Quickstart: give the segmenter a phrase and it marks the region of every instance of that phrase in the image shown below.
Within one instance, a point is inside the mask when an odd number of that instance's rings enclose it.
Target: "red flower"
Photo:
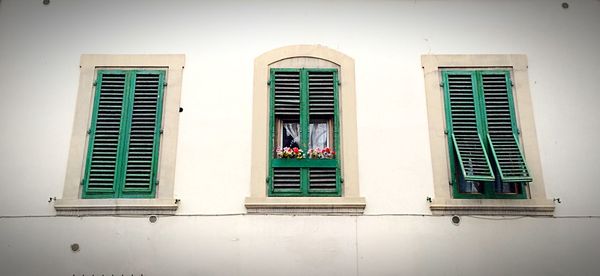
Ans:
[[[296,147],[293,148],[294,153],[298,153],[299,151],[300,150]]]
[[[323,150],[327,153],[330,153],[331,151],[329,147],[327,147]]]

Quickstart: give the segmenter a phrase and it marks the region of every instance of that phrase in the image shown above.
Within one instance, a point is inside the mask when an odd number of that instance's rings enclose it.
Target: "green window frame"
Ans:
[[[84,176],[82,198],[86,199],[103,198],[154,198],[156,193],[159,144],[160,140],[164,89],[166,72],[162,70],[135,70],[98,70],[93,99],[93,106]]]
[[[519,132],[516,120],[510,70],[442,70],[442,74],[447,130],[452,191],[454,198],[527,199],[526,185],[532,181],[519,141]]]
[[[340,162],[339,103],[338,70],[327,68],[271,68],[270,73],[270,100],[269,127],[270,131],[269,156],[268,196],[274,196],[291,197],[296,196],[307,197],[337,197],[342,196]],[[324,121],[328,124],[328,145],[337,153],[330,159],[311,159],[306,155],[309,145],[311,120]],[[284,120],[291,120],[299,125],[299,148],[303,150],[305,154],[303,159],[291,158],[277,158],[276,152],[278,144],[278,139],[282,134],[282,125]]]

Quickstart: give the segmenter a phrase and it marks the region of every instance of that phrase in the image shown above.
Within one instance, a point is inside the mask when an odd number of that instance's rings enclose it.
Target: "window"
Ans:
[[[173,195],[176,146],[177,140],[182,71],[185,59],[184,55],[81,55],[79,86],[71,144],[69,154],[63,197],[54,203],[58,215],[149,214],[173,214],[178,207]]]
[[[424,55],[421,60],[424,71],[434,188],[434,194],[430,206],[433,214],[529,215],[553,215],[554,203],[546,198],[531,104],[527,71],[527,58],[523,55]]]
[[[334,152],[339,146],[335,143],[339,140],[337,108],[337,69],[291,69],[271,69],[270,80],[270,96],[271,106],[270,111],[271,146],[269,196],[339,196],[341,192],[338,161],[336,156],[341,152]],[[300,151],[290,156],[284,155],[281,150]]]
[[[349,57],[337,51],[319,45],[295,45],[275,49],[260,56],[255,60],[254,73],[251,183],[250,196],[246,198],[245,205],[249,213],[333,213],[352,214],[363,213],[366,201],[359,195],[358,184],[356,118],[354,72],[354,61]],[[277,150],[286,147],[302,149],[304,154],[302,159],[284,158],[283,153],[277,154]],[[329,148],[329,154],[324,154],[326,158],[309,158],[309,149],[320,149]]]
[[[444,92],[446,119],[448,134],[449,159],[454,198],[526,198],[525,184],[532,181],[520,146],[518,129],[515,120],[514,107],[512,94],[510,72],[505,70],[442,70]]]
[[[98,70],[90,130],[85,172],[83,180],[83,198],[154,198],[161,124],[163,89],[165,74],[165,70]]]

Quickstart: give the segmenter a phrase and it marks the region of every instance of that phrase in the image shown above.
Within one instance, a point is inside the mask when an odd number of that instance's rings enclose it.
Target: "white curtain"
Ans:
[[[328,139],[329,133],[328,126],[327,122],[320,122],[318,123],[311,123],[309,130],[309,149],[313,149],[318,148],[322,149],[329,146],[328,143]]]

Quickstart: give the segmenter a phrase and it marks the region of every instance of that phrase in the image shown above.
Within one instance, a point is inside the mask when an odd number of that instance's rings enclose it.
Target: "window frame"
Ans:
[[[271,68],[269,80],[269,126],[270,134],[269,153],[270,153],[269,164],[268,197],[285,196],[331,197],[334,196],[340,197],[342,193],[341,180],[341,175],[338,156],[342,154],[339,149],[339,103],[338,99],[339,95],[339,89],[338,85],[339,81],[337,68]],[[332,117],[332,124],[333,129],[328,129],[328,132],[334,132],[330,139],[333,139],[333,150],[337,152],[335,158],[318,160],[307,158],[297,160],[279,159],[275,157],[275,150],[282,132],[277,131],[282,128],[278,124],[277,116],[274,111],[275,109],[275,98],[274,77],[276,72],[298,72],[300,79],[300,109],[299,122],[301,137],[300,144],[300,148],[308,152],[310,125],[311,120],[308,106],[310,92],[308,86],[308,76],[310,72],[332,72],[334,85],[334,113]],[[276,191],[274,187],[274,167],[287,167],[294,166],[300,168],[300,185],[299,190],[291,190]],[[334,166],[336,173],[336,191],[317,190],[319,189],[311,190],[309,180],[310,169],[315,168],[330,168]],[[327,144],[332,144],[329,140]],[[327,123],[329,126],[329,119]]]
[[[180,101],[181,97],[181,83],[185,61],[185,55],[181,54],[151,55],[121,55],[86,54],[81,55],[79,84],[66,175],[62,198],[56,200],[54,206],[58,215],[72,216],[93,215],[148,214],[174,214],[178,205],[174,197],[174,183]],[[89,139],[88,131],[91,125],[96,78],[99,70],[111,70],[165,70],[167,86],[163,88],[162,124],[162,135],[160,139],[158,159],[157,180],[159,184],[155,188],[155,196],[151,198],[109,198],[87,199],[83,197],[83,179],[85,171]]]
[[[279,48],[266,52],[255,59],[254,72],[252,131],[252,154],[250,194],[245,200],[245,206],[248,213],[290,213],[297,214],[301,213],[346,214],[360,214],[364,212],[365,205],[365,199],[359,195],[358,182],[358,173],[355,89],[354,60],[341,52],[318,45],[293,45]],[[278,197],[268,197],[268,187],[269,159],[271,155],[269,151],[270,136],[269,131],[269,89],[268,82],[271,68],[333,68],[338,68],[339,94],[339,120],[340,128],[339,151],[342,153],[338,155],[341,173],[341,197],[300,197],[296,196]]]
[[[550,216],[554,211],[554,203],[546,197],[534,121],[528,78],[528,64],[526,55],[507,54],[509,55],[422,55],[421,59],[424,76],[428,118],[430,146],[432,165],[434,195],[430,204],[430,209],[434,215],[452,215],[457,214],[478,215],[517,215]],[[449,144],[447,136],[446,119],[444,103],[444,90],[442,86],[442,70],[474,70],[495,69],[499,68],[512,72],[515,119],[520,128],[523,155],[527,157],[527,163],[532,181],[528,186],[528,198],[518,200],[497,198],[493,199],[472,198],[466,199],[456,198],[452,196]]]

